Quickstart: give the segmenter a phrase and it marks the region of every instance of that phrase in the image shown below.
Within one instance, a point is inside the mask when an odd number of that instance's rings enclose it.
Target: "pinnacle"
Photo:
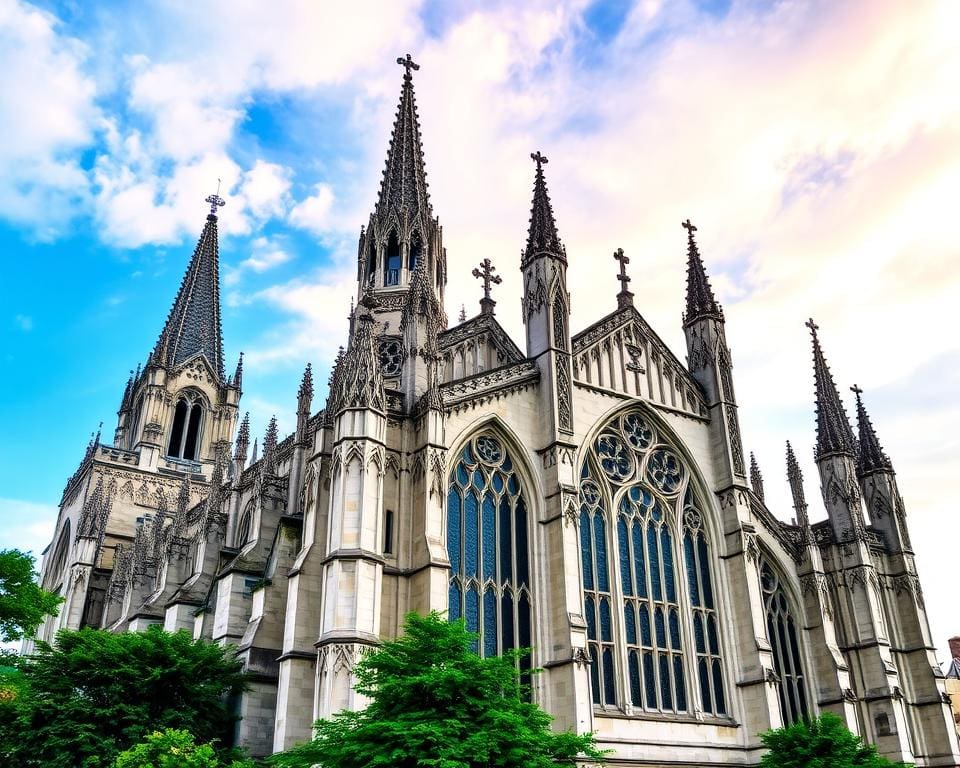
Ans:
[[[698,229],[688,220],[681,224],[688,232],[687,288],[685,322],[688,324],[703,317],[713,317],[723,321],[722,308],[716,300],[693,234]]]
[[[762,474],[757,463],[755,455],[752,451],[750,454],[750,476],[752,489],[758,498],[764,502],[764,491]]]
[[[787,440],[786,445],[787,478],[791,491],[794,509],[797,513],[799,523],[804,527],[808,524],[807,511],[803,487],[803,478],[801,470],[790,442]]]
[[[565,261],[566,255],[559,237],[542,166],[547,162],[547,158],[537,152],[530,155],[536,164],[536,168],[527,244],[522,260],[521,267],[543,252],[558,257]]]
[[[249,443],[249,433],[250,427],[249,412],[246,412],[239,428],[236,440],[236,445],[234,457],[236,460],[245,461],[247,454],[247,450]]]
[[[299,399],[303,400],[304,398],[309,403],[312,399],[314,392],[312,370],[311,363],[308,362],[304,371],[300,387],[298,393]]]
[[[858,466],[859,471],[862,475],[875,470],[884,470],[893,471],[892,463],[881,447],[875,431],[861,398],[862,390],[855,385],[850,389],[855,393],[857,405],[857,415],[859,439]]]
[[[811,330],[813,347],[816,400],[817,430],[816,456],[818,460],[829,454],[837,453],[855,456],[857,449],[857,442],[854,436],[842,402],[837,391],[835,383],[822,351],[817,333],[818,328],[811,319],[807,324]]]
[[[276,469],[276,452],[278,440],[278,430],[276,417],[272,416],[269,423],[264,437],[263,446],[263,458],[262,471],[267,474],[274,474]]]

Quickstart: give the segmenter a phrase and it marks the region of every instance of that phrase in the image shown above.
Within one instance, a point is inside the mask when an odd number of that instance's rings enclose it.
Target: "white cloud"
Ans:
[[[322,234],[327,232],[332,228],[334,220],[332,216],[335,197],[332,189],[328,184],[320,183],[315,186],[316,193],[299,202],[290,212],[289,220],[292,225],[307,230],[316,234]]]
[[[16,549],[26,552],[32,552],[36,559],[38,569],[41,558],[41,554],[52,538],[59,508],[54,505],[0,497],[0,521],[3,521],[4,533],[3,548]]]

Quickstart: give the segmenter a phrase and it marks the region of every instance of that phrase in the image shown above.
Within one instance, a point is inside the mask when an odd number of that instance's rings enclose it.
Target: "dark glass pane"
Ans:
[[[647,539],[648,561],[650,573],[652,592],[652,596],[654,600],[662,600],[662,593],[659,560],[659,553],[656,528],[651,524],[647,529]]]
[[[665,524],[661,529],[660,533],[664,578],[664,584],[667,602],[676,602],[676,593],[674,577],[674,565],[672,547],[672,538],[668,529]]]
[[[720,661],[714,659],[713,666],[714,689],[717,703],[717,714],[726,714],[724,699],[723,679]]]
[[[469,475],[465,466],[462,462],[457,464],[456,473],[456,477],[457,481],[462,487],[466,487],[469,482]]]
[[[719,655],[719,647],[717,630],[716,625],[716,620],[714,616],[708,616],[707,621],[707,633],[709,644],[710,652],[715,655]]]
[[[528,583],[528,554],[527,531],[527,516],[525,504],[522,497],[516,499],[515,506],[516,563],[516,579],[518,586]]]
[[[469,631],[474,632],[479,632],[479,597],[476,589],[473,585],[466,589],[465,612],[466,626]]]
[[[667,654],[658,654],[660,679],[660,690],[663,709],[673,709],[673,699],[671,687],[670,670],[669,658]]]
[[[508,479],[508,483],[507,485],[509,493],[516,496],[519,492],[519,483],[515,475],[511,475]],[[504,465],[505,467],[508,460],[504,461]]]
[[[487,588],[484,593],[483,604],[483,639],[484,656],[491,657],[497,655],[497,598],[493,588]]]
[[[194,460],[197,458],[197,444],[199,436],[200,424],[202,413],[202,408],[197,402],[191,409],[186,438],[184,445],[183,459]]]
[[[710,713],[714,713],[715,711],[713,706],[710,683],[710,676],[706,657],[701,657],[698,662],[698,675],[701,695],[704,711]]]
[[[515,647],[514,630],[514,613],[512,596],[505,591],[501,597],[501,653]]]
[[[627,644],[637,645],[637,635],[635,611],[634,607],[631,601],[627,601],[624,606],[624,619]]]
[[[513,468],[512,462],[508,454],[505,456],[501,464],[502,468],[505,473],[511,473]],[[515,478],[512,477],[513,483],[511,492],[515,494],[519,492],[519,487]]]
[[[502,492],[505,484],[503,477],[500,472],[495,472],[492,477],[492,484],[494,488],[498,493]]]
[[[483,495],[482,508],[482,541],[483,579],[495,579],[496,575],[496,507],[492,492],[488,491]]]
[[[639,652],[635,650],[631,650],[628,656],[630,685],[631,693],[631,701],[634,706],[643,707],[641,695],[639,660]]]
[[[603,648],[602,658],[604,681],[604,700],[606,704],[616,704],[614,672],[612,651],[609,647]]]
[[[698,608],[701,604],[700,591],[697,576],[697,568],[693,542],[689,532],[684,535],[683,543],[684,551],[685,567],[689,589],[691,605]]]
[[[470,444],[468,443],[464,448],[462,455],[464,462],[469,465],[473,465],[477,463],[476,458],[474,457],[472,449]]]
[[[641,640],[643,645],[648,647],[652,646],[651,630],[650,625],[649,610],[647,604],[641,604],[639,610],[639,615],[641,634]]]
[[[601,698],[600,687],[599,654],[599,647],[593,643],[589,643],[590,659],[590,674],[593,702],[598,705],[602,704]]]
[[[674,686],[676,705],[677,711],[687,711],[685,680],[685,676],[682,658],[680,655],[673,655]]]
[[[600,622],[601,640],[604,642],[612,642],[612,624],[609,598],[601,597],[599,601]]]
[[[462,616],[461,601],[461,593],[459,585],[455,583],[451,583],[449,587],[449,597],[448,614],[450,621],[456,621]]]
[[[467,576],[478,576],[478,549],[479,545],[478,524],[478,500],[475,492],[471,489],[465,497],[464,506],[465,528],[465,572]]]
[[[585,508],[582,508],[580,516],[580,532],[581,560],[583,575],[583,583],[585,589],[590,590],[594,589],[593,576],[592,551],[591,543],[592,541],[592,533],[590,523],[589,516]]]
[[[695,611],[694,614],[693,624],[696,650],[699,653],[705,653],[706,649],[705,634],[703,624],[703,617],[699,611]]]
[[[587,633],[588,639],[593,640],[599,639],[597,633],[596,610],[594,600],[592,596],[585,597],[584,606],[585,619],[587,626]]]
[[[656,688],[656,681],[654,669],[653,653],[647,650],[643,655],[644,682],[647,708],[653,709],[657,709]]]
[[[518,601],[518,633],[519,647],[528,649],[531,645],[530,616],[530,605],[528,597],[524,594],[521,594]]]
[[[386,256],[386,270],[385,285],[389,286],[399,284],[399,274],[401,265],[400,254],[400,245],[397,236],[395,232],[391,232],[388,242]]]
[[[701,533],[697,538],[698,556],[701,580],[703,586],[704,606],[710,609],[714,609],[714,601],[710,576],[708,549],[704,535]]]
[[[791,619],[788,623],[788,634],[790,645],[791,656],[793,664],[793,669],[797,674],[801,674],[802,665],[801,667],[799,645],[797,635],[794,623]]]
[[[596,555],[598,590],[604,592],[609,592],[607,568],[606,545],[604,527],[604,522],[601,514],[597,513],[594,517],[594,547]]]
[[[632,539],[637,588],[637,595],[641,597],[648,597],[647,587],[646,568],[645,549],[643,541],[643,523],[638,520],[634,520],[632,527]]]
[[[168,455],[172,457],[180,457],[180,448],[187,415],[187,403],[183,400],[179,400],[175,408],[174,420],[168,447]]]
[[[448,527],[447,544],[448,556],[450,560],[452,574],[461,574],[461,549],[462,545],[461,538],[461,499],[457,488],[451,488],[448,493]]]
[[[800,711],[799,714],[802,717],[808,717],[808,708],[806,698],[805,690],[802,677],[797,682],[798,695]]]
[[[627,533],[627,526],[625,516],[619,515],[617,524],[620,572],[623,585],[623,592],[625,596],[632,596],[633,592],[629,553],[629,543]]]
[[[674,609],[669,611],[669,624],[671,644],[672,649],[676,650],[680,650],[680,634],[678,614],[677,610]]]
[[[500,579],[501,583],[512,581],[512,533],[510,499],[505,496],[500,499],[499,510],[499,543]]]
[[[485,477],[483,473],[480,469],[475,469],[472,475],[472,483],[477,490],[481,490],[485,487],[486,483]]]
[[[663,612],[662,608],[658,607],[654,609],[654,616],[655,632],[658,648],[667,649],[665,624]]]

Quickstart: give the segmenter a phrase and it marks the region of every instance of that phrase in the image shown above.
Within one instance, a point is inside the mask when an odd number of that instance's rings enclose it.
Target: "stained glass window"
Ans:
[[[494,656],[512,648],[531,647],[531,596],[530,592],[527,506],[522,485],[514,464],[501,440],[492,434],[484,433],[471,440],[463,449],[450,475],[448,495],[447,549],[451,565],[449,592],[449,618],[454,619],[464,618],[468,629],[480,635],[480,646],[477,650],[485,656]],[[521,661],[521,668],[529,669],[529,658]]]
[[[772,648],[775,670],[779,678],[778,691],[782,718],[786,725],[808,717],[808,710],[797,626],[789,607],[789,603],[778,574],[767,562],[762,561],[760,571],[761,588],[765,603],[768,639]]]
[[[665,442],[641,410],[633,409],[611,420],[595,439],[582,466],[580,486],[580,540],[584,606],[593,701],[596,705],[630,707],[634,712],[687,713],[697,708],[709,715],[727,715],[718,617],[714,594],[709,543],[688,470],[676,451]],[[608,617],[614,608],[619,615],[611,624]]]

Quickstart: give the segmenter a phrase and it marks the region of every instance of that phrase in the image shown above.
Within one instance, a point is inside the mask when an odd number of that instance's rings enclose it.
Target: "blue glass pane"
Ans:
[[[627,601],[624,606],[624,619],[627,643],[633,645],[637,645],[637,633],[635,611],[632,601]]]
[[[484,488],[486,484],[486,480],[483,473],[479,468],[473,472],[472,478],[472,482],[475,488],[479,490]]]
[[[474,632],[479,632],[479,599],[477,591],[475,587],[471,586],[466,590],[465,611],[466,626],[469,631]]]
[[[721,665],[719,660],[714,660],[713,665],[713,671],[714,689],[716,698],[717,706],[716,710],[718,714],[726,714],[723,680]],[[804,699],[802,685],[800,692],[801,696],[801,705],[803,710],[802,714],[806,715],[806,708]]]
[[[655,527],[651,525],[647,530],[647,540],[648,560],[652,591],[653,600],[662,600],[662,593],[659,560],[659,552],[657,538],[657,533]]]
[[[483,606],[483,627],[482,640],[484,652],[483,656],[490,657],[497,655],[497,598],[493,588],[489,588],[484,591]]]
[[[515,524],[516,546],[516,582],[521,585],[528,582],[528,555],[527,532],[527,517],[525,504],[523,498],[519,496],[515,503]]]
[[[482,543],[483,579],[495,579],[496,575],[496,508],[493,494],[488,491],[483,495],[482,506]]]
[[[669,529],[664,525],[660,531],[664,577],[664,583],[667,601],[672,602],[676,602],[676,593],[674,575],[674,564],[672,548],[672,538]]]
[[[678,611],[674,609],[669,611],[669,626],[671,642],[671,646],[673,650],[680,650],[680,633],[678,615]]]
[[[683,541],[685,565],[691,604],[695,607],[700,607],[701,601],[697,573],[696,559],[694,549],[694,545],[689,532],[684,535]]]
[[[604,700],[606,704],[615,704],[616,700],[612,650],[608,647],[603,649],[602,658],[604,682]]]
[[[707,632],[710,652],[715,655],[719,654],[718,638],[715,618],[712,616],[707,617]]]
[[[504,652],[515,647],[514,628],[514,613],[512,596],[505,592],[501,597],[501,652]]]
[[[494,488],[498,493],[503,491],[504,486],[504,482],[503,477],[499,472],[494,472],[492,479],[492,484]]]
[[[590,657],[590,674],[593,702],[598,705],[602,704],[600,689],[599,654],[599,649],[597,645],[592,643],[589,645]]]
[[[582,507],[580,517],[580,529],[581,563],[582,567],[584,588],[591,591],[594,587],[593,578],[592,548],[591,546],[592,536],[589,517],[585,507]]]
[[[705,537],[702,533],[697,538],[699,567],[704,596],[704,604],[706,608],[714,609],[714,602],[710,575],[708,550]]]
[[[517,618],[518,626],[518,635],[519,647],[524,648],[531,648],[530,614],[530,604],[526,594],[521,594],[518,603],[518,614]]]
[[[517,495],[519,492],[519,483],[515,475],[509,475],[507,484],[508,492],[512,495]]]
[[[503,496],[500,501],[499,510],[499,543],[500,579],[501,583],[512,581],[512,518],[509,497]]]
[[[674,684],[676,707],[677,711],[684,711],[687,709],[686,698],[685,677],[682,659],[679,655],[674,655],[673,659],[674,677]]]
[[[694,619],[693,623],[694,629],[695,645],[697,653],[706,653],[706,646],[704,629],[703,624],[703,618],[700,612],[696,611],[694,614]]]
[[[457,481],[462,487],[466,487],[469,482],[469,475],[467,469],[461,461],[456,468],[456,477]]]
[[[455,583],[451,583],[449,587],[448,616],[450,621],[456,621],[462,616],[461,607],[461,591],[459,585]]]
[[[605,597],[601,597],[599,601],[600,622],[601,640],[605,642],[612,642],[612,625],[609,599]]]
[[[662,608],[658,607],[654,609],[654,618],[655,634],[658,648],[667,649],[665,622]]]
[[[462,454],[463,461],[469,464],[475,464],[477,463],[469,443],[465,447]]]
[[[589,468],[585,461],[581,469],[581,479],[587,479],[590,475]]]
[[[596,611],[593,597],[587,596],[584,603],[585,620],[587,625],[587,635],[589,640],[598,640],[597,630]]]
[[[506,455],[503,460],[502,464],[502,468],[505,473],[511,473],[513,468],[512,462],[509,456],[510,455]]]
[[[631,697],[631,701],[634,706],[643,707],[641,696],[639,651],[633,650],[629,652],[628,660]]]
[[[659,654],[660,691],[661,695],[662,705],[664,709],[673,709],[673,699],[671,687],[669,658],[667,654]]]
[[[602,515],[598,513],[594,517],[593,521],[594,527],[594,546],[596,555],[598,590],[604,592],[609,592],[607,568],[606,544],[605,540],[604,523]]]
[[[639,616],[641,632],[641,641],[644,646],[648,647],[652,646],[652,642],[650,625],[649,610],[646,604],[641,604],[639,610]]]
[[[643,542],[643,524],[640,520],[635,520],[632,525],[632,540],[637,589],[637,595],[641,597],[647,597],[648,593],[647,588],[646,565],[645,550]]]
[[[653,709],[657,709],[656,690],[656,681],[654,669],[653,653],[647,650],[643,655],[644,687],[645,687],[646,703],[647,708]]]
[[[626,520],[625,516],[619,515],[617,524],[619,552],[619,563],[624,595],[629,596],[633,595],[631,571],[629,553],[629,541],[628,541]]]
[[[447,544],[448,556],[450,560],[452,574],[461,574],[461,550],[462,546],[461,537],[461,504],[460,493],[452,487],[448,493],[448,521]]]
[[[478,548],[479,544],[478,527],[478,498],[472,489],[467,494],[464,501],[465,533],[465,572],[467,576],[476,576],[478,571]]]
[[[698,662],[698,675],[703,708],[705,712],[714,713],[715,711],[712,700],[710,681],[710,677],[706,658],[700,658]]]

